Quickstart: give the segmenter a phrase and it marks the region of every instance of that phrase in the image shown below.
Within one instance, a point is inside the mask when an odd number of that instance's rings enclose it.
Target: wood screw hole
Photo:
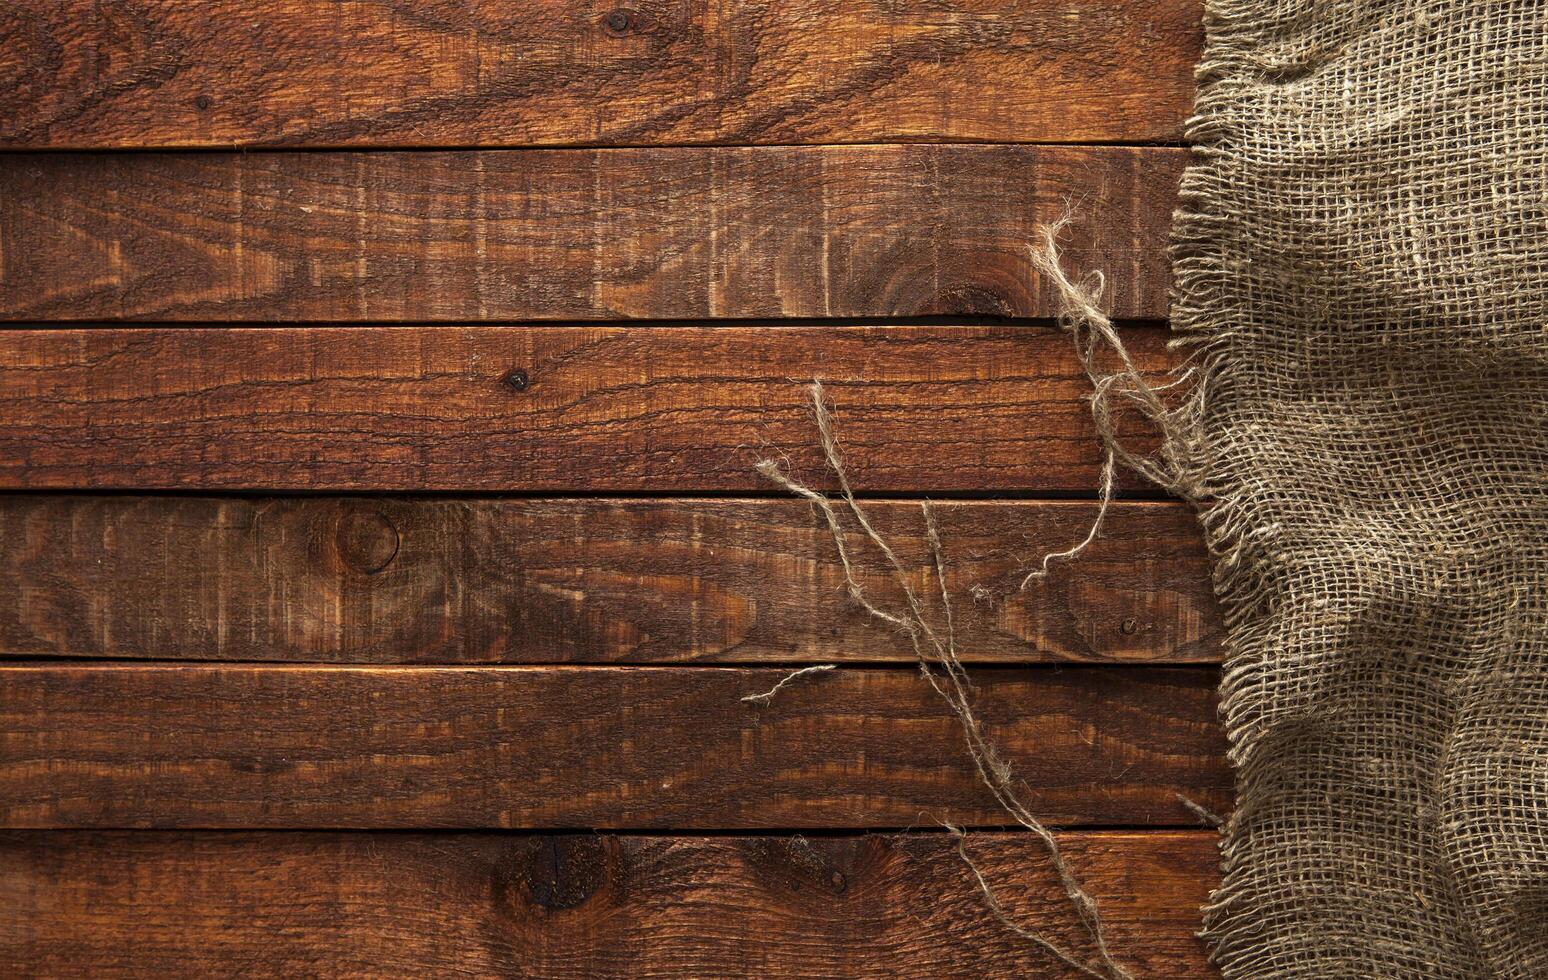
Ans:
[[[515,391],[522,392],[528,389],[530,382],[527,372],[518,368],[513,368],[504,375],[501,380],[507,386]]]

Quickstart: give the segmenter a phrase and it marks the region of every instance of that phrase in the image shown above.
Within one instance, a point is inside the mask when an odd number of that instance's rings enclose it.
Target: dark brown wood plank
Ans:
[[[855,487],[882,492],[1091,491],[1097,485],[1100,453],[1089,412],[1090,383],[1079,371],[1070,339],[1051,327],[733,328],[657,327],[158,329],[13,330],[0,335],[0,488],[396,490],[591,492],[772,491],[753,468],[758,458],[784,453],[798,476],[826,486],[805,381],[824,378]],[[1160,328],[1131,331],[1132,350],[1143,369],[1161,372],[1171,361]]]
[[[65,833],[0,834],[0,959],[25,975],[116,977],[273,975],[609,977],[652,978],[758,976],[1063,977],[1056,963],[992,919],[950,837],[941,833],[828,837],[654,837],[603,835],[163,833]],[[1213,833],[1066,832],[1061,849],[1098,902],[1115,955],[1139,977],[1190,980],[1213,975],[1197,937],[1198,909],[1217,877],[1218,854]],[[1084,953],[1069,907],[1052,885],[1046,857],[1028,835],[971,835],[969,850],[1014,920]]]
[[[0,162],[0,318],[16,320],[466,321],[888,316],[926,314],[1054,315],[1056,302],[1031,266],[1027,246],[1040,222],[1054,221],[1072,201],[1081,211],[1065,242],[1069,267],[1105,271],[1114,316],[1164,319],[1169,283],[1165,244],[1186,151],[1164,147],[894,146],[583,150],[439,153],[49,154]]]
[[[683,828],[687,829],[897,827],[939,819],[980,826],[1007,822],[974,773],[955,719],[916,670],[836,670],[800,678],[765,706],[740,699],[770,689],[785,671],[691,667],[382,667],[50,666],[0,667],[0,826],[44,828]],[[1218,809],[1229,800],[1230,779],[1215,710],[1214,669],[1110,668],[977,670],[977,708],[986,730],[1027,784],[1032,806],[1052,824],[1125,825],[1192,824],[1178,792]]]
[[[1199,0],[953,0],[925,3],[835,3],[830,0],[650,0],[617,6],[550,0],[316,2],[312,0],[9,0],[0,10],[5,56],[0,62],[0,146],[61,148],[268,145],[303,146],[466,146],[829,143],[925,140],[1011,142],[1153,141],[1178,139],[1191,103],[1201,37]]]
[[[896,661],[914,656],[898,636],[869,622],[847,597],[835,549],[812,505],[797,501],[532,499],[228,498],[0,495],[0,561],[10,587],[0,591],[0,656],[355,662],[729,662]],[[1019,578],[1043,556],[1081,540],[1095,515],[1094,503],[943,502],[933,505],[944,538],[960,653],[969,661],[1217,662],[1220,623],[1196,521],[1181,503],[1118,503],[1103,534],[1077,561],[1055,564],[1049,579],[1018,591]],[[872,502],[866,508],[917,582],[928,582],[933,568],[917,503]],[[856,533],[849,541],[870,598],[902,608],[904,600],[883,558]]]

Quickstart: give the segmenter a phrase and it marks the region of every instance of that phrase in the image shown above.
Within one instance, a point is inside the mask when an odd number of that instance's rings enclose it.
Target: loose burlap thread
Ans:
[[[1097,905],[1066,862],[1055,836],[1034,816],[1023,797],[1019,780],[982,728],[973,705],[971,686],[957,650],[955,617],[947,580],[945,552],[930,502],[921,503],[921,513],[939,600],[939,626],[927,609],[926,599],[886,538],[878,532],[852,489],[819,379],[808,388],[825,461],[840,490],[837,502],[792,478],[775,459],[762,459],[755,466],[761,475],[816,507],[831,534],[851,601],[879,623],[903,635],[915,654],[922,676],[958,719],[969,756],[982,783],[1004,811],[1037,839],[1047,853],[1051,867],[1093,953],[1089,959],[1051,938],[1041,930],[1020,924],[1006,913],[990,884],[968,854],[965,835],[960,829],[945,825],[957,838],[959,855],[983,897],[990,914],[1005,928],[1036,946],[1076,973],[1102,980],[1131,980],[1132,974],[1114,959]],[[901,608],[888,610],[862,586],[851,557],[841,510],[848,514],[866,542],[881,553],[904,600]],[[830,669],[833,665],[818,665],[793,671],[767,691],[741,700],[767,705],[779,691],[798,678]],[[1084,542],[1064,554],[1074,554],[1084,547]],[[1112,463],[1107,468],[1109,493]]]

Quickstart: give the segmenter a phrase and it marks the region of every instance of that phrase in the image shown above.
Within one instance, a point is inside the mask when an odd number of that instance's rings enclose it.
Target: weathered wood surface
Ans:
[[[423,2],[419,0],[205,0],[9,0],[1,9],[0,144],[14,147],[317,146],[462,146],[830,143],[907,141],[1090,142],[1177,140],[1190,109],[1201,37],[1199,0],[953,0],[907,3],[818,0],[644,0],[615,7],[562,0]]]
[[[599,492],[777,491],[753,470],[758,458],[786,454],[797,476],[831,486],[819,451],[806,382],[823,377],[855,487],[877,492],[1093,491],[1102,453],[1090,419],[1089,388],[1067,336],[1047,326],[804,328],[663,327],[130,329],[8,331],[0,348],[0,489],[234,489]],[[1161,371],[1171,362],[1162,329],[1131,330],[1132,351],[1143,369]]]
[[[0,656],[355,662],[729,662],[896,661],[914,656],[904,639],[868,620],[847,597],[835,547],[812,505],[797,501],[532,499],[244,498],[11,495],[0,497],[0,557],[8,587],[0,591]],[[1215,662],[1220,624],[1195,519],[1180,503],[1115,504],[1102,536],[1076,561],[1056,563],[1047,579],[1018,591],[1019,579],[1045,555],[1081,540],[1095,515],[1095,503],[937,502],[961,656],[971,661]],[[933,567],[917,503],[868,502],[865,508],[918,583],[930,583]],[[870,598],[902,608],[903,597],[884,558],[856,532],[848,541]]]
[[[700,667],[394,667],[80,666],[0,667],[0,826],[19,828],[680,828],[684,829],[898,827],[936,819],[983,827],[1007,822],[974,773],[955,719],[916,670],[834,670],[797,679],[766,706],[740,700],[771,688],[786,671]],[[1231,785],[1215,710],[1214,669],[1105,668],[980,670],[973,677],[985,730],[1024,779],[1035,811],[1053,824],[1138,826],[1195,822],[1176,793],[1224,809]]]
[[[934,833],[825,837],[658,837],[605,835],[161,833],[0,834],[0,960],[28,976],[459,975],[565,978],[651,978],[759,976],[1059,977],[1065,974],[1044,954],[993,920],[948,835]],[[1062,833],[1062,850],[1099,903],[1115,954],[1140,977],[1191,980],[1213,975],[1196,936],[1198,911],[1218,873],[1215,836],[1204,832]],[[1053,886],[1045,856],[1028,835],[970,835],[968,846],[1009,915],[1077,952],[1087,952],[1066,902]]]
[[[707,148],[436,153],[48,154],[0,160],[0,318],[15,320],[461,321],[903,316],[925,314],[1054,315],[1057,303],[1030,264],[1027,247],[1039,223],[1055,220],[1074,201],[1081,219],[1067,232],[1065,261],[1072,270],[1103,269],[1115,317],[1164,319],[1169,285],[1166,239],[1186,151],[1166,147],[894,146]]]

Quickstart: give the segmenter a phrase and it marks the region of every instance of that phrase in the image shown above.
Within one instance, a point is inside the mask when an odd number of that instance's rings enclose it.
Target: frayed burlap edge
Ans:
[[[1170,313],[1173,347],[1190,350],[1189,362],[1204,393],[1222,391],[1238,376],[1230,305],[1225,302],[1223,285],[1232,272],[1232,221],[1221,202],[1232,179],[1232,157],[1227,149],[1234,134],[1227,109],[1241,98],[1231,69],[1251,24],[1254,6],[1241,0],[1206,0],[1204,16],[1204,56],[1195,71],[1197,90],[1194,113],[1185,126],[1185,138],[1195,153],[1182,178],[1170,245],[1174,282]],[[1229,759],[1236,774],[1236,806],[1221,828],[1221,880],[1203,909],[1202,936],[1209,945],[1211,963],[1222,969],[1253,955],[1262,940],[1253,930],[1251,910],[1241,907],[1238,886],[1249,852],[1238,817],[1250,804],[1254,790],[1247,766],[1253,728],[1244,686],[1256,675],[1250,668],[1263,660],[1262,634],[1250,625],[1260,618],[1269,594],[1249,555],[1251,529],[1240,498],[1249,476],[1209,449],[1203,419],[1206,403],[1202,393],[1188,422],[1194,434],[1195,457],[1188,461],[1187,470],[1206,545],[1213,560],[1213,586],[1224,618],[1223,663],[1219,710],[1227,737]]]

